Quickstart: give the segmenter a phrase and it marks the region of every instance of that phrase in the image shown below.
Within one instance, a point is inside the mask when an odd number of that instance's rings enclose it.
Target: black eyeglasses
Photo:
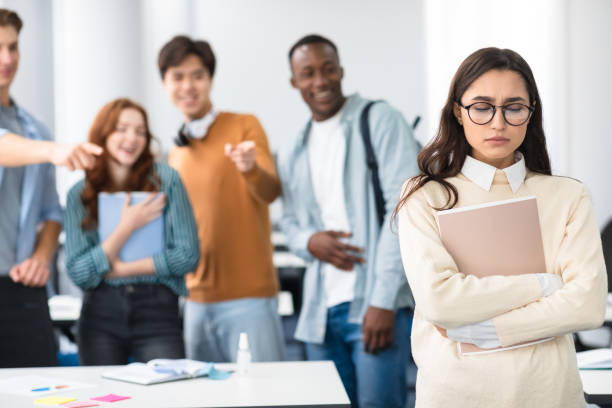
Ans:
[[[488,123],[494,118],[497,108],[501,108],[504,120],[511,126],[520,126],[527,122],[535,109],[533,107],[518,103],[509,103],[511,104],[497,106],[486,102],[476,102],[469,105],[465,106],[457,99],[456,103],[463,108],[467,110],[470,120],[474,123],[480,125],[484,125]]]

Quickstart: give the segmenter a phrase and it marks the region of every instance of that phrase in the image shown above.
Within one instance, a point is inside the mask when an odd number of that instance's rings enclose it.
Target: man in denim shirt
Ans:
[[[308,359],[330,359],[334,361],[353,406],[370,407],[404,407],[406,395],[406,370],[410,357],[410,335],[413,301],[402,267],[397,236],[390,229],[391,213],[398,199],[402,183],[418,173],[416,158],[418,148],[411,131],[401,114],[384,102],[374,103],[369,114],[371,141],[378,163],[381,186],[386,205],[383,225],[379,225],[370,173],[367,166],[365,150],[359,128],[361,112],[368,101],[356,94],[346,98],[340,89],[343,72],[335,45],[327,38],[311,35],[301,39],[290,49],[291,85],[299,91],[313,114],[301,133],[279,151],[277,164],[283,190],[283,216],[280,225],[287,236],[290,249],[309,263],[304,280],[304,298],[295,338],[305,341]]]
[[[9,90],[17,70],[19,61],[18,34],[23,24],[15,12],[0,8],[0,348],[0,367],[56,365],[55,344],[48,308],[45,285],[49,275],[49,265],[56,248],[63,216],[56,191],[54,167],[49,162],[65,166],[70,169],[85,168],[93,164],[95,154],[101,154],[100,147],[88,145],[64,145],[53,143],[47,128],[11,100]]]

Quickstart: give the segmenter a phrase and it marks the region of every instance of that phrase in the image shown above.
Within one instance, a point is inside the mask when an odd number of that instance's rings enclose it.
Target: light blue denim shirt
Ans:
[[[360,115],[367,101],[355,93],[347,101],[341,119],[341,124],[346,143],[343,182],[347,214],[352,234],[351,244],[364,248],[365,265],[356,264],[352,273],[356,274],[354,295],[349,314],[349,322],[361,323],[364,313],[370,305],[386,309],[395,309],[407,306],[413,306],[414,302],[404,272],[400,257],[398,235],[390,229],[391,214],[397,202],[403,182],[418,173],[416,159],[418,148],[411,129],[401,114],[385,102],[379,102],[373,105],[369,113],[371,139],[379,167],[379,176],[386,205],[386,214],[382,229],[378,223],[370,172],[367,166],[365,150],[359,128]],[[321,261],[313,257],[307,249],[308,241],[313,234],[324,229],[318,205],[315,198],[311,181],[308,153],[308,138],[311,122],[309,121],[301,132],[279,150],[277,157],[278,172],[282,183],[283,214],[281,220],[281,228],[287,237],[290,250],[308,262],[304,283],[302,308],[295,336],[302,341],[322,343],[325,336],[327,309],[322,275],[320,271]]]
[[[25,166],[22,191],[21,206],[19,212],[19,229],[16,250],[16,262],[20,263],[31,256],[35,246],[38,225],[44,221],[53,221],[63,224],[63,213],[56,190],[55,167],[48,163]],[[18,119],[24,131],[22,136],[34,140],[52,140],[51,134],[45,126],[17,104],[17,113]],[[6,129],[0,129],[0,138],[11,132]],[[0,165],[0,184],[4,175],[5,168]]]

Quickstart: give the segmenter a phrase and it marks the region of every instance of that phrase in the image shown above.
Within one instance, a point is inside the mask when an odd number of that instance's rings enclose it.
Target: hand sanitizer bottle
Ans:
[[[239,342],[237,356],[237,370],[239,375],[245,375],[248,373],[249,367],[251,360],[251,355],[249,347],[247,333],[245,332],[240,332]]]

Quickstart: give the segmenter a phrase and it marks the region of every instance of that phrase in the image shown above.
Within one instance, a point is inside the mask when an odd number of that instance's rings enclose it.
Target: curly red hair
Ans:
[[[86,215],[83,220],[81,226],[85,229],[92,229],[97,227],[98,217],[98,192],[131,191],[159,191],[159,178],[154,172],[154,156],[151,150],[151,142],[153,137],[149,129],[147,114],[142,106],[127,98],[119,98],[108,103],[99,111],[94,120],[89,133],[88,141],[103,147],[103,154],[96,159],[94,167],[86,172],[84,187],[81,195],[81,199],[86,211]],[[128,180],[126,185],[119,190],[112,185],[111,179],[108,168],[108,160],[112,159],[106,148],[106,139],[115,131],[121,112],[126,109],[135,109],[143,115],[146,133],[146,144],[142,153],[132,167],[132,173]]]

